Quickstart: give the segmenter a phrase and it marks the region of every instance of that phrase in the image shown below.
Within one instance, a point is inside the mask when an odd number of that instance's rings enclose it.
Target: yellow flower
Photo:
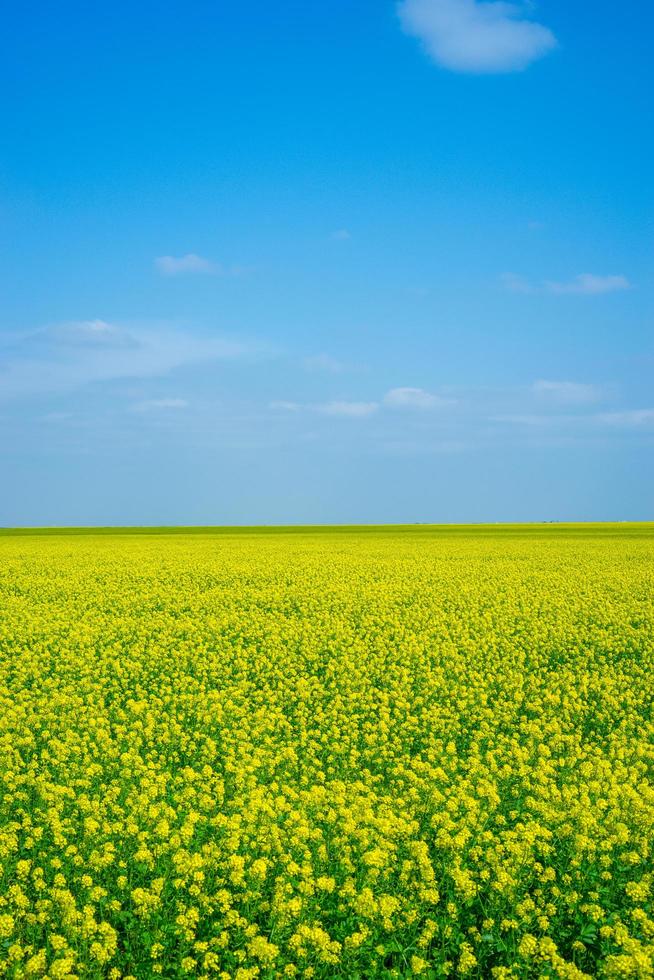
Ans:
[[[464,942],[461,947],[458,964],[458,971],[460,975],[464,976],[471,972],[477,965],[477,960],[473,952],[472,947],[469,943]]]
[[[538,946],[538,940],[532,935],[526,932],[521,939],[518,948],[520,955],[526,957],[532,957],[537,950]]]
[[[572,979],[652,976],[654,796],[650,790],[654,682],[652,525],[331,529],[0,535],[0,866],[0,976],[65,980],[95,975],[120,980],[123,963],[157,977],[171,971],[200,979],[245,980],[267,976],[372,976],[399,973],[519,980],[528,971]]]

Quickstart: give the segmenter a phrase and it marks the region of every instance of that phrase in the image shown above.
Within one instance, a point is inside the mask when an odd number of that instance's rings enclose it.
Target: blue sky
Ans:
[[[0,152],[0,452],[0,524],[424,522],[653,518],[654,491],[652,76],[649,47],[654,17],[648,4],[542,2],[520,5],[441,0],[222,3],[218,0],[102,5],[64,1],[15,5],[6,11],[0,57],[3,136]]]

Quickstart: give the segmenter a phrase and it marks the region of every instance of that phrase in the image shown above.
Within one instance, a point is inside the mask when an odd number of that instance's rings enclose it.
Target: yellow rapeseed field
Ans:
[[[654,525],[566,526],[535,527],[302,529],[163,533],[3,534],[0,538],[0,976],[11,978],[225,978],[290,977],[651,978],[654,970]]]

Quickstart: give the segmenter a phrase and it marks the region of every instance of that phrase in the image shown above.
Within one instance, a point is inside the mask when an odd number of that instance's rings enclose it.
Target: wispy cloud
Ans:
[[[451,406],[456,404],[455,399],[437,395],[420,388],[410,387],[402,387],[389,390],[380,401],[346,400],[335,400],[319,403],[302,403],[286,400],[275,400],[268,405],[272,411],[293,412],[305,411],[330,416],[338,416],[354,418],[362,418],[370,416],[378,412],[380,408],[395,410],[404,410],[424,412]]]
[[[240,274],[243,270],[236,266],[227,267],[220,263],[198,255],[192,252],[182,256],[176,257],[170,255],[157,257],[154,261],[155,267],[162,276],[173,277],[184,275],[235,276]]]
[[[390,408],[426,411],[447,407],[455,404],[455,399],[447,398],[429,392],[421,388],[409,387],[399,387],[389,390],[384,397],[384,404]]]
[[[363,401],[344,399],[336,399],[332,401],[303,403],[294,401],[280,400],[270,402],[269,406],[274,412],[314,412],[320,415],[332,415],[353,418],[363,418],[373,415],[381,409],[427,412],[457,404],[455,399],[433,394],[423,388],[392,388],[378,401]]]
[[[5,399],[69,391],[91,383],[119,379],[163,376],[177,368],[187,365],[246,356],[257,352],[256,346],[188,329],[184,330],[164,324],[116,325],[99,319],[59,324],[6,336],[0,338],[0,397]]]
[[[500,275],[500,281],[504,288],[508,291],[516,293],[528,294],[533,292],[534,288],[528,280],[519,274],[508,272]]]
[[[511,413],[491,416],[490,421],[532,428],[551,428],[584,431],[616,428],[636,430],[654,428],[654,409],[633,409],[610,412],[598,412],[571,414],[559,414]]]
[[[299,412],[303,407],[300,403],[287,400],[275,400],[269,403],[269,408],[274,411],[287,412]]]
[[[379,408],[379,402],[367,401],[333,400],[321,403],[303,403],[287,400],[276,400],[269,403],[269,409],[277,412],[294,413],[303,411],[328,416],[352,418],[363,418],[373,415]]]
[[[478,2],[474,0],[401,0],[398,6],[400,21],[405,32],[420,39],[428,53],[437,64],[452,71],[478,73],[496,73],[520,71],[558,46],[556,39],[550,28],[528,18],[528,4],[503,2]]]
[[[558,295],[572,294],[592,296],[630,289],[631,284],[625,275],[609,275],[603,276],[590,273],[579,274],[570,281],[566,282],[546,281],[541,284],[534,284],[521,275],[511,272],[500,275],[500,282],[506,290],[514,293],[531,294],[541,292],[547,292]]]
[[[544,402],[556,405],[588,404],[599,401],[602,396],[601,390],[597,385],[567,381],[537,380],[532,386],[533,393]]]
[[[362,418],[367,417],[373,414],[378,410],[379,406],[377,402],[347,401],[337,400],[314,406],[315,410],[325,415],[346,417],[353,418]]]
[[[535,427],[545,427],[565,421],[568,417],[529,413],[505,413],[490,416],[489,421],[513,425]]]
[[[18,346],[25,345],[32,346],[36,349],[58,348],[59,350],[88,349],[127,349],[136,347],[136,339],[124,328],[99,319],[67,322],[45,326],[26,332],[18,337]]]
[[[345,228],[341,228],[332,232],[330,236],[332,240],[337,241],[347,241],[351,239],[351,233]]]
[[[578,274],[571,282],[555,282],[549,281],[545,284],[548,291],[557,294],[569,294],[596,295],[629,289],[631,284],[625,275],[597,275],[589,273]]]
[[[144,400],[136,403],[132,406],[132,410],[138,412],[153,412],[184,409],[188,407],[188,401],[182,398],[168,397],[169,398],[150,399]]]
[[[635,409],[630,410],[601,413],[597,415],[597,419],[604,424],[610,426],[630,428],[654,427],[654,409]]]
[[[288,417],[288,426],[294,438],[308,423],[314,436],[326,430],[315,424],[318,417],[353,421],[353,437],[369,440],[368,444],[409,452],[458,451],[463,447],[511,444],[528,446],[597,444],[624,438],[650,438],[654,428],[654,408],[624,408],[614,411],[600,411],[597,406],[606,398],[619,396],[616,386],[578,381],[541,378],[528,384],[497,388],[446,388],[443,394],[408,386],[393,388],[377,399],[336,399],[319,402],[280,400],[269,403],[269,410]],[[336,421],[329,431],[336,431]]]
[[[308,371],[317,372],[322,372],[330,374],[337,374],[345,371],[345,365],[334,357],[325,353],[304,357],[303,364]]]
[[[64,423],[74,418],[74,414],[72,412],[62,411],[53,411],[41,416],[41,420],[47,423]]]

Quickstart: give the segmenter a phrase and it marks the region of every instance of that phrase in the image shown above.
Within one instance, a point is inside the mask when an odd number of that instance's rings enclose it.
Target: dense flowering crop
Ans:
[[[0,546],[0,976],[9,978],[296,977],[647,978],[654,976],[654,574],[651,524],[598,527],[361,529],[167,534],[3,535]]]

